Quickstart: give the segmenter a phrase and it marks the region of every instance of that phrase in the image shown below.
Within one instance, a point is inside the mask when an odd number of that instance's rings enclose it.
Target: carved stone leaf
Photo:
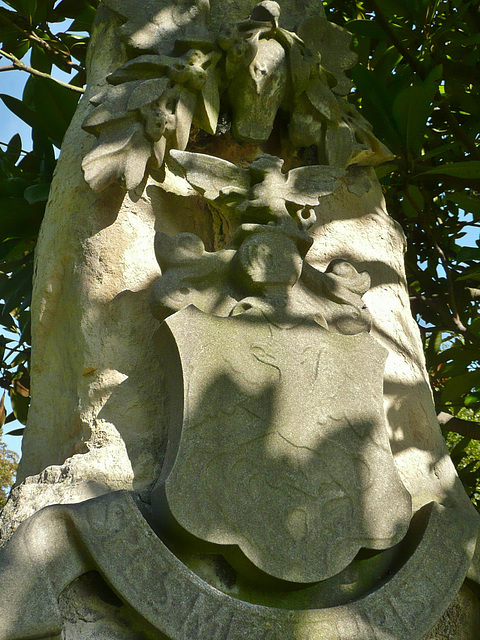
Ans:
[[[286,182],[283,196],[286,200],[297,204],[314,206],[318,204],[320,197],[328,195],[332,193],[338,185],[338,179],[346,172],[339,168],[321,165],[310,166],[297,168],[289,171],[287,182]]]
[[[364,148],[359,150],[352,158],[350,162],[363,166],[375,166],[391,160],[395,157],[393,153],[382,142],[377,139],[369,128],[365,128],[359,127],[356,132],[356,137],[364,144]]]
[[[137,80],[162,77],[167,71],[169,67],[176,59],[157,55],[141,55],[129,61],[117,69],[108,76],[108,82],[113,85],[122,84],[126,82]]]
[[[181,150],[185,149],[188,143],[189,137],[197,100],[197,96],[184,88],[179,95],[175,111],[176,121],[175,136],[176,148]]]
[[[299,45],[303,45],[303,41],[296,33],[282,29],[278,29],[276,33],[276,37],[278,40],[280,42],[289,49],[291,49]]]
[[[153,156],[152,161],[156,166],[157,168],[161,167],[163,163],[165,158],[166,148],[166,137],[161,137],[158,141],[154,142],[153,147]]]
[[[126,120],[109,124],[105,126],[94,148],[85,156],[82,165],[86,181],[94,191],[100,191],[112,183],[117,181],[124,185],[127,190],[135,189],[143,180],[147,162],[151,153],[151,144],[145,139],[143,126],[132,117]]]
[[[240,140],[257,141],[267,141],[271,133],[277,112],[284,99],[288,83],[288,69],[285,50],[275,39],[264,39],[259,42],[257,54],[255,58],[248,68],[239,72],[230,86],[228,93],[232,109],[232,131],[235,138]]]
[[[324,84],[320,78],[315,78],[307,85],[306,94],[311,103],[319,113],[332,122],[338,122],[339,116],[339,109],[337,99],[330,89]]]
[[[292,46],[289,57],[290,65],[290,71],[295,95],[298,95],[304,92],[307,87],[310,78],[311,64],[303,55],[299,46]]]
[[[127,109],[132,111],[138,109],[159,99],[162,95],[167,87],[169,81],[167,77],[163,77],[159,78],[154,78],[138,83],[138,85],[132,93],[128,102]]]
[[[215,135],[220,109],[220,95],[218,85],[216,70],[216,63],[210,65],[206,71],[206,79],[197,103],[197,107],[194,116],[195,123],[202,129],[211,135]]]
[[[352,36],[348,31],[319,16],[315,16],[306,19],[299,27],[298,34],[309,48],[320,52],[322,65],[336,77],[337,85],[331,90],[338,95],[348,95],[353,85],[352,81],[345,75],[345,70],[349,69],[356,63],[357,55],[349,49]]]
[[[325,138],[325,149],[328,161],[330,165],[343,167],[348,166],[352,157],[355,144],[355,138],[354,133],[348,125],[344,122],[340,122],[338,126],[332,125],[327,127]]]
[[[170,155],[182,168],[189,183],[204,196],[207,200],[214,200],[221,194],[222,190],[232,187],[246,192],[250,186],[250,175],[248,170],[242,169],[234,164],[219,158],[204,154],[199,154],[183,151],[171,150]]]
[[[308,147],[313,144],[319,144],[322,139],[324,126],[324,120],[318,117],[318,112],[313,106],[305,94],[301,94],[296,102],[294,111],[291,116],[289,127],[289,137],[294,147]]]
[[[101,92],[89,100],[91,103],[97,105],[94,111],[87,117],[82,126],[87,132],[97,134],[97,136],[102,126],[109,122],[118,121],[126,116],[128,102],[132,94],[141,83],[138,81],[116,86],[108,86]]]

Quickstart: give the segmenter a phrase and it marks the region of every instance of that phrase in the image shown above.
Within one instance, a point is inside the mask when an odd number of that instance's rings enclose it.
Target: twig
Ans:
[[[7,148],[8,150],[9,144],[10,143],[1,142],[0,140],[0,146],[3,146]],[[29,152],[25,150],[21,149],[19,154],[28,155]]]
[[[451,315],[447,312],[443,306],[434,300],[423,295],[419,293],[415,293],[410,299],[412,302],[412,297],[417,301],[428,305],[431,309],[435,310],[442,319],[446,322],[447,326],[450,326],[450,330],[456,332],[459,330]]]
[[[83,94],[85,91],[83,88],[72,85],[55,78],[51,75],[40,71],[29,66],[25,64],[17,58],[12,54],[8,53],[1,49],[0,50],[0,54],[13,62],[13,67],[16,69],[21,70],[36,76],[46,78],[51,80],[55,82],[61,86],[70,90]]]
[[[70,54],[55,49],[45,40],[33,31],[28,31],[16,24],[14,20],[12,20],[3,13],[0,13],[0,20],[23,35],[24,36],[33,41],[46,50],[57,56],[61,56],[64,62],[69,66],[78,71],[84,71],[83,67],[73,62],[70,58]],[[49,35],[58,43],[64,45],[49,29],[48,30]]]
[[[8,71],[13,70],[14,70],[17,68],[13,65],[3,65],[5,66],[0,66],[0,72]]]
[[[440,412],[437,416],[438,421],[443,432],[444,431],[452,431],[470,439],[480,440],[480,423],[473,421],[464,420],[453,416],[445,412]]]
[[[69,66],[74,69],[78,71],[84,71],[83,67],[69,59],[69,54],[58,50],[53,48],[48,42],[39,36],[34,32],[28,34],[29,39],[35,41],[39,46],[57,56],[61,56],[64,62]],[[61,44],[63,44],[60,40],[55,40]]]

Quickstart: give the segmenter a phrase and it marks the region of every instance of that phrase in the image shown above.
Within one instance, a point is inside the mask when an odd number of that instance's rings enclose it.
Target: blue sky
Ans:
[[[31,139],[30,128],[5,107],[2,100],[0,102],[0,142],[7,143],[15,133],[20,133],[24,149],[31,150]],[[7,94],[21,99],[24,86],[28,76],[24,71],[7,71],[0,74],[0,94]],[[1,65],[7,62],[2,58]]]

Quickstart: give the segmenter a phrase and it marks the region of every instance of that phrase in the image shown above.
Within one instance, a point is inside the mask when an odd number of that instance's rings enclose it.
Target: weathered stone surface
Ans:
[[[480,630],[480,601],[476,592],[467,582],[462,588],[442,618],[430,633],[426,635],[424,640],[471,640],[477,638]]]
[[[332,54],[310,76],[298,40],[275,26],[277,19],[265,5],[254,13],[289,51],[289,80],[302,99],[283,103],[290,115],[290,143],[302,147],[323,142],[322,162],[333,164],[330,172],[295,153],[289,171],[282,172],[282,160],[253,145],[240,148],[213,135],[218,113],[215,72],[211,73],[208,43],[217,42],[219,20],[230,23],[245,17],[254,3],[212,3],[212,20],[205,26],[205,3],[144,3],[139,11],[127,0],[108,0],[100,12],[89,61],[96,59],[86,96],[66,138],[38,248],[33,317],[35,343],[32,367],[33,399],[18,482],[37,473],[39,477],[18,487],[5,511],[3,536],[6,540],[21,519],[49,502],[74,502],[96,494],[95,500],[44,510],[20,526],[0,560],[0,638],[7,640],[61,636],[78,640],[105,636],[127,640],[166,636],[173,640],[233,640],[247,636],[269,640],[307,640],[325,636],[332,640],[420,640],[440,616],[462,584],[472,555],[479,520],[461,487],[436,422],[418,331],[411,317],[403,267],[404,236],[384,210],[380,188],[373,172],[357,167],[339,171],[338,166],[373,164],[388,157],[388,151],[373,137],[370,126],[340,98],[347,90],[349,59]],[[258,476],[305,490],[309,482],[319,483],[318,468],[301,483],[285,465],[261,463],[256,475],[223,462],[224,485],[198,465],[198,449],[220,443],[225,434],[213,435],[218,423],[199,400],[205,389],[199,385],[185,396],[207,425],[207,441],[192,440],[184,459],[195,468],[176,489],[176,515],[186,509],[179,490],[208,495],[214,519],[238,531],[254,539],[252,558],[264,573],[229,558],[174,539],[171,551],[142,519],[136,503],[126,493],[101,493],[123,487],[150,488],[159,475],[167,445],[167,427],[183,402],[181,385],[168,394],[181,373],[167,336],[160,357],[153,356],[152,337],[158,327],[151,318],[147,300],[159,273],[153,247],[154,233],[163,277],[152,290],[158,319],[194,301],[202,311],[228,317],[211,319],[210,326],[237,326],[250,318],[249,341],[242,353],[223,337],[222,348],[249,397],[226,408],[229,388],[206,390],[223,410],[233,441],[248,432],[250,424],[230,418],[238,410],[257,408],[244,357],[260,341],[251,370],[264,385],[302,408],[282,407],[271,434],[272,451],[285,459],[292,452],[309,446],[338,483],[338,470],[345,469],[339,491],[349,506],[332,506],[333,516],[321,514],[328,525],[343,517],[341,551],[330,559],[323,527],[306,527],[303,512],[314,520],[318,491],[299,515],[285,490],[282,505],[287,511],[279,542],[273,529],[276,484],[253,487],[253,497],[265,505],[263,522],[252,509],[248,522],[239,522],[234,500],[245,498]],[[301,334],[306,317],[315,318],[315,336],[308,340],[318,351],[321,335],[328,353],[321,370],[329,384],[325,412],[334,416],[342,403],[332,388],[337,372],[329,343],[347,345],[356,372],[345,384],[355,387],[368,346],[373,370],[364,383],[376,406],[364,405],[357,389],[355,406],[369,413],[370,435],[360,425],[351,435],[313,445],[315,384],[308,381],[296,395],[298,376],[286,354],[306,345]],[[213,182],[194,153],[176,154],[187,180],[171,165],[163,182],[159,171],[168,146],[184,149],[194,118],[243,168],[210,157],[210,167],[221,164]],[[87,176],[102,195],[89,190],[80,171],[81,158],[92,149],[93,138],[79,129],[84,121],[96,135],[106,123],[117,147],[131,140],[132,157],[113,166],[96,150]],[[77,576],[97,570],[126,606],[99,610],[88,603],[101,586],[92,581],[83,597]],[[337,29],[321,21],[321,4],[305,3],[314,15],[303,35],[305,42],[319,38],[323,46]],[[218,534],[203,513],[188,513],[189,529],[208,540]],[[172,95],[161,76],[137,85],[136,73],[160,64],[162,72],[176,87]],[[297,539],[308,531],[318,544],[306,544],[306,551],[324,567],[314,575]],[[202,36],[202,47],[187,48],[172,52],[172,44],[182,35]],[[143,506],[151,523],[168,539],[158,500],[152,511]],[[388,350],[384,379],[385,425],[379,405],[383,356],[377,341]],[[276,550],[270,558],[257,528],[269,524]],[[173,465],[177,444],[171,430],[162,482]],[[220,508],[211,497],[211,477],[229,494]],[[123,42],[155,51],[130,60]],[[117,106],[122,104],[130,120],[117,130]],[[358,547],[370,545],[381,553],[352,558]],[[265,571],[282,583],[282,589],[269,590]],[[112,177],[137,190],[127,195],[110,181]],[[147,157],[159,182],[144,178]],[[290,350],[281,337],[290,332],[299,338]],[[409,501],[411,495],[415,516],[407,533]],[[183,360],[197,367],[197,360],[182,348]],[[404,506],[392,516],[391,495]],[[437,633],[450,633],[448,613]],[[54,489],[39,489],[53,472]],[[329,178],[318,207],[321,176]],[[289,566],[286,540],[290,538],[294,559]],[[372,460],[382,468],[366,478]],[[215,347],[196,342],[216,359]],[[294,418],[300,415],[306,419],[305,433]],[[301,581],[293,588],[285,587],[285,578]],[[226,164],[230,164],[227,185],[221,182]],[[225,48],[225,58],[234,64],[232,48]],[[242,64],[259,50],[246,49]],[[312,242],[309,265],[301,262]],[[478,580],[477,561],[468,575]],[[300,582],[327,578],[312,587]],[[362,505],[353,503],[359,485]],[[238,534],[234,544],[248,548]],[[342,427],[349,415],[342,405]],[[280,254],[290,262],[283,270]]]
[[[171,235],[184,231],[195,233],[202,229],[202,238],[210,248],[223,241],[226,222],[206,208],[191,189],[186,198],[167,193],[150,183],[141,197],[127,195],[113,186],[100,195],[94,193],[85,182],[81,169],[81,159],[91,147],[93,138],[81,129],[81,124],[93,110],[88,101],[106,85],[105,77],[127,62],[125,46],[116,33],[123,19],[105,8],[100,11],[88,59],[88,88],[65,139],[51,191],[52,196],[38,242],[32,321],[35,340],[32,357],[32,403],[18,476],[18,483],[52,465],[58,465],[80,453],[90,461],[83,467],[86,481],[89,477],[89,469],[105,468],[112,488],[135,486],[141,488],[150,485],[158,475],[165,446],[165,410],[157,400],[166,376],[161,363],[151,357],[151,338],[157,327],[152,324],[147,302],[150,286],[159,274],[153,248],[153,240],[156,229]],[[212,3],[212,21],[236,21],[246,17],[255,2],[237,3]],[[302,12],[322,12],[321,3],[307,1],[304,8],[296,6],[290,15],[298,17]],[[162,13],[163,26],[174,30],[178,27]],[[141,18],[141,12],[129,12],[131,18]],[[292,7],[289,3],[283,6],[285,17]]]
[[[246,637],[285,640],[301,640],[326,635],[333,640],[362,640],[400,638],[420,640],[431,625],[431,620],[439,616],[447,604],[445,594],[458,591],[469,562],[461,547],[471,547],[469,541],[476,528],[463,527],[457,539],[459,548],[452,548],[445,536],[462,513],[454,506],[446,508],[434,503],[423,510],[412,533],[415,544],[411,554],[380,588],[363,595],[352,602],[335,607],[319,608],[312,602],[299,608],[263,606],[233,597],[228,592],[233,586],[224,580],[224,590],[213,587],[185,566],[154,533],[140,514],[137,504],[127,492],[116,492],[75,505],[50,507],[43,510],[21,525],[17,533],[2,554],[0,578],[0,635],[5,640],[25,640],[32,637],[61,638],[62,616],[58,604],[60,594],[76,577],[94,569],[102,575],[127,605],[147,623],[172,640],[212,640],[230,640]],[[453,562],[445,567],[444,559],[447,552]],[[136,553],[131,553],[133,539]]]
[[[166,503],[159,507],[161,518],[167,505],[176,521],[196,538],[222,545],[236,544],[256,566],[272,576],[293,582],[315,582],[336,575],[350,563],[361,548],[384,549],[394,546],[405,536],[411,517],[411,502],[395,468],[384,426],[382,399],[384,362],[388,353],[367,334],[349,336],[333,333],[310,321],[285,330],[265,321],[261,315],[249,312],[230,318],[211,318],[191,307],[167,319],[179,353],[185,380],[173,383],[184,387],[183,426],[175,420],[169,437],[171,450],[166,454],[172,470],[165,465],[157,495],[166,497]]]
[[[62,592],[59,598],[59,608],[63,619],[62,640],[168,640],[165,636],[142,620],[128,607],[124,604],[105,582],[97,572],[89,572],[76,580]]]
[[[20,484],[13,488],[8,501],[1,513],[0,530],[0,548],[4,546],[22,522],[44,507],[54,504],[67,504],[80,502],[103,494],[111,490],[111,479],[104,469],[97,469],[97,475],[91,467],[86,471],[84,458],[78,459],[73,458],[61,466],[48,467],[36,476],[29,476]],[[85,479],[88,475],[89,481]]]
[[[147,304],[149,288],[159,272],[153,249],[155,228],[171,235],[183,231],[195,232],[201,229],[204,242],[211,248],[221,241],[226,227],[222,217],[207,210],[191,189],[189,197],[178,197],[149,184],[142,197],[135,201],[113,187],[103,195],[95,195],[86,185],[80,168],[81,158],[93,142],[79,127],[92,108],[87,101],[105,85],[105,77],[127,60],[116,33],[120,20],[104,9],[96,28],[89,60],[89,88],[66,137],[52,189],[52,197],[41,233],[37,253],[37,272],[33,300],[33,330],[36,336],[32,359],[32,403],[18,479],[39,473],[47,466],[60,464],[79,453],[88,456],[91,465],[107,468],[110,486],[148,486],[158,474],[165,445],[165,410],[156,400],[165,378],[161,363],[151,358],[151,337],[156,329],[151,322]],[[379,223],[370,226],[367,246],[376,246],[381,253],[385,237],[383,226],[390,224],[387,217],[375,216]],[[253,3],[240,7],[229,5],[213,7],[213,14],[234,21],[248,14]],[[375,199],[365,194],[362,201],[352,200],[345,207],[371,215],[381,196],[378,190]],[[408,301],[392,290],[393,317],[401,317]],[[389,245],[394,255],[401,255],[403,243],[401,234]],[[348,234],[351,241],[362,225],[360,214]],[[342,203],[335,198],[338,216],[342,218]],[[357,247],[355,259],[362,261],[362,247]],[[414,351],[420,358],[419,341],[415,337]],[[338,247],[328,251],[338,257]],[[391,268],[385,264],[385,278]]]

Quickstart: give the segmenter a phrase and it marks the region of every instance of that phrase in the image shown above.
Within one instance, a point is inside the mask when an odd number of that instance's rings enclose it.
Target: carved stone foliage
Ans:
[[[280,9],[278,3],[268,0],[256,6],[248,19],[232,26],[226,25],[216,37],[195,33],[176,39],[169,54],[152,53],[153,46],[149,39],[144,40],[144,50],[137,48],[129,61],[107,77],[108,85],[90,100],[95,107],[84,123],[83,128],[97,137],[96,143],[83,162],[85,179],[95,191],[100,191],[112,182],[118,182],[128,190],[137,189],[149,172],[161,182],[163,164],[168,161],[168,149],[185,150],[193,127],[213,136],[217,133],[220,115],[222,120],[222,131],[231,129],[234,140],[265,144],[275,135],[275,124],[280,113],[287,125],[288,137],[281,143],[287,153],[314,146],[319,162],[336,167],[378,164],[390,158],[391,154],[372,134],[371,126],[346,99],[352,83],[344,73],[355,63],[355,56],[349,49],[351,34],[320,16],[310,17],[301,24],[296,34],[279,27]]]
[[[222,159],[209,155],[172,150],[170,154],[191,186],[216,208],[227,213],[230,218],[238,222],[270,223],[279,225],[302,238],[305,252],[311,246],[311,240],[306,232],[316,219],[312,207],[318,205],[321,198],[332,193],[338,185],[338,181],[345,173],[343,169],[321,165],[312,165],[295,168],[286,173],[282,171],[284,161],[278,157],[263,153],[246,168],[241,167]]]

